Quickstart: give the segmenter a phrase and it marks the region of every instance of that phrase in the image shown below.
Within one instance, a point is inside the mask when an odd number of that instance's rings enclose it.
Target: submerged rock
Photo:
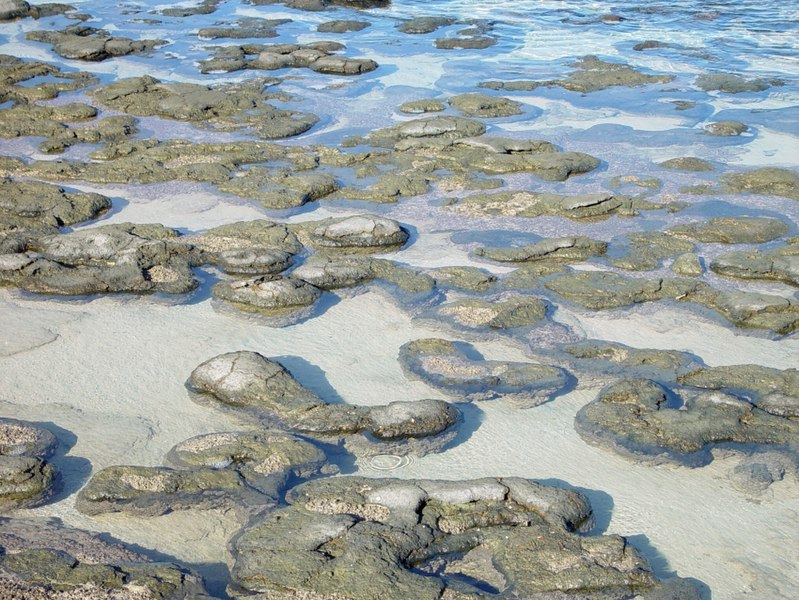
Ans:
[[[456,21],[449,17],[439,17],[424,16],[412,18],[397,25],[397,28],[400,32],[408,34],[426,34],[431,33],[442,27],[451,25]]]
[[[780,219],[765,217],[716,217],[707,221],[691,223],[670,228],[667,233],[705,243],[744,244],[758,244],[775,240],[787,234],[789,230],[787,223]]]
[[[495,298],[458,300],[437,307],[433,312],[438,319],[449,320],[460,326],[470,329],[479,329],[484,328],[504,330],[533,325],[545,318],[547,311],[546,305],[540,299],[531,296],[509,295],[503,295]]]
[[[545,215],[560,216],[577,220],[581,219],[604,218],[614,214],[627,215],[636,214],[637,210],[655,207],[634,200],[627,196],[617,196],[610,193],[599,193],[570,196],[541,192],[515,191],[507,191],[487,194],[480,193],[458,199],[449,204],[448,208],[457,213],[472,216],[503,216],[532,218]],[[564,177],[572,173],[567,170]]]
[[[326,403],[301,385],[282,365],[253,352],[236,352],[218,356],[207,361],[193,371],[186,385],[193,392],[207,395],[230,407],[242,409],[262,419],[277,421],[292,430],[328,441],[343,438],[345,447],[359,456],[367,456],[384,453],[401,454],[415,453],[422,454],[441,450],[455,435],[455,426],[460,420],[460,412],[454,407],[440,400],[398,401],[382,406],[360,406]]]
[[[492,36],[480,35],[466,35],[462,36],[458,36],[439,38],[434,41],[435,47],[439,49],[451,50],[458,49],[484,49],[492,46],[497,43],[497,38]]]
[[[730,473],[729,478],[733,486],[752,497],[756,498],[764,494],[772,484],[782,480],[787,473],[793,473],[795,477],[799,471],[796,458],[784,453],[767,451],[755,453],[743,459]]]
[[[47,499],[52,493],[57,470],[45,460],[53,454],[58,442],[52,433],[31,423],[8,418],[0,418],[0,511],[37,505]]]
[[[721,91],[734,94],[748,92],[758,92],[763,91],[774,85],[781,85],[781,82],[775,81],[768,81],[761,79],[746,79],[740,76],[728,73],[710,73],[699,75],[695,81],[696,86],[705,91]]]
[[[88,61],[102,61],[112,57],[134,54],[145,54],[150,53],[155,49],[168,43],[164,40],[154,39],[137,40],[121,37],[112,37],[108,31],[84,25],[73,25],[60,32],[41,30],[28,32],[25,38],[29,40],[51,44],[54,52],[64,58]]]
[[[59,522],[41,519],[0,519],[0,545],[3,549],[0,559],[0,587],[9,598],[23,598],[32,600],[56,598],[102,598],[170,600],[177,598],[212,599],[203,586],[202,577],[182,566],[174,563],[154,562],[118,543],[107,541],[96,534],[63,526]]]
[[[779,196],[799,200],[799,176],[795,171],[779,168],[767,167],[740,173],[734,173],[722,176],[722,192],[731,193],[746,192],[767,195]]]
[[[251,18],[245,18],[237,21],[234,27],[208,27],[199,29],[197,35],[202,39],[211,39],[226,38],[239,39],[262,38],[273,38],[278,36],[276,29],[279,26],[291,22],[291,19],[273,19]]]
[[[748,251],[736,251],[719,256],[711,262],[710,267],[714,272],[724,276],[742,279],[767,280],[775,280],[799,287],[799,242],[771,251],[752,250]]]
[[[575,421],[576,430],[588,442],[607,447],[630,457],[657,461],[674,461],[693,466],[699,466],[713,460],[709,450],[716,445],[733,443],[784,446],[795,445],[799,440],[799,421],[773,415],[740,396],[716,391],[706,392],[680,388],[668,389],[653,381],[644,379],[623,379],[603,389],[598,398],[578,412]],[[679,377],[680,382],[702,381],[700,377],[690,373]]]
[[[30,109],[37,105],[31,104],[36,101],[52,99],[58,97],[61,92],[77,90],[97,82],[97,78],[93,74],[84,72],[65,72],[56,66],[45,62],[24,60],[10,55],[0,55],[0,99],[14,101]]]
[[[503,248],[481,247],[474,251],[475,255],[500,262],[529,262],[545,260],[570,263],[571,262],[581,262],[593,257],[604,254],[607,248],[607,243],[582,236],[575,236],[571,237],[549,238],[519,248]]]
[[[731,137],[741,135],[750,128],[746,125],[738,121],[722,121],[710,123],[704,128],[710,135],[722,137]]]
[[[522,113],[521,107],[520,103],[505,98],[487,95],[480,93],[470,93],[454,96],[448,99],[448,104],[468,117],[488,118],[514,116]]]
[[[177,232],[159,225],[138,225],[123,223],[79,230],[69,233],[39,238],[29,244],[28,252],[0,261],[0,284],[13,286],[37,293],[65,295],[77,295],[101,293],[142,293],[163,292],[173,294],[185,293],[195,289],[197,282],[191,270],[192,248],[179,240]]]
[[[328,33],[346,33],[352,31],[360,31],[370,26],[370,23],[366,21],[348,20],[334,20],[321,23],[317,26],[317,32]]]
[[[623,256],[609,259],[610,263],[616,267],[623,269],[636,271],[651,270],[657,269],[665,259],[674,257],[694,251],[694,245],[688,241],[682,240],[658,231],[634,232],[623,237],[621,243],[626,252]]]
[[[541,364],[501,361],[473,360],[460,348],[452,342],[441,339],[430,338],[412,341],[402,346],[399,355],[400,364],[408,375],[417,378],[460,401],[468,402],[504,398],[523,408],[532,407],[547,401],[554,395],[565,388],[568,382],[568,374],[561,369]]]
[[[659,165],[668,169],[681,170],[695,172],[704,172],[713,171],[714,169],[713,165],[709,162],[703,159],[695,157],[679,157],[664,161]]]
[[[349,600],[459,597],[468,598],[509,595],[528,597],[561,594],[598,598],[661,591],[668,585],[658,582],[643,559],[619,536],[580,537],[571,532],[590,523],[590,505],[580,494],[517,478],[471,480],[458,482],[341,477],[304,484],[288,492],[289,505],[254,521],[233,540],[234,564],[231,577],[244,596],[254,592],[276,597],[321,597]],[[686,598],[698,598],[698,592],[684,581]]]

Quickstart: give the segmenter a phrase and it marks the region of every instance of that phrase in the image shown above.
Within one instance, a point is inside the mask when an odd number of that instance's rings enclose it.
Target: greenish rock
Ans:
[[[41,182],[16,180],[3,177],[0,181],[0,231],[31,230],[51,233],[55,233],[59,227],[72,225],[98,217],[111,208],[111,201],[106,197],[96,193],[69,192],[58,186]]]
[[[451,97],[448,101],[449,105],[462,113],[468,117],[489,118],[513,116],[523,113],[522,112],[520,103],[501,97],[491,96],[481,93],[468,93]]]
[[[486,597],[533,597],[565,594],[588,598],[619,598],[663,589],[644,560],[619,536],[581,537],[571,532],[591,524],[591,507],[581,494],[518,478],[447,481],[378,479],[341,477],[310,482],[292,489],[286,497],[290,505],[256,519],[233,539],[232,548],[235,560],[231,577],[243,596],[253,593],[282,598],[296,597],[335,598],[343,600],[471,598]],[[699,598],[696,590],[685,599]],[[569,563],[570,569],[557,568]]]
[[[299,234],[303,237],[307,236],[309,245],[318,249],[331,250],[374,252],[383,252],[399,249],[409,240],[409,234],[397,221],[376,215],[362,214],[347,217],[326,219],[321,221],[313,221],[299,224],[296,228]]]
[[[344,145],[356,145],[362,142],[375,147],[388,148],[393,148],[398,142],[409,139],[435,139],[441,141],[449,141],[482,135],[485,131],[485,126],[480,121],[454,116],[433,116],[407,121],[391,127],[370,132],[364,139],[358,138],[353,138],[344,141]]]
[[[592,340],[565,345],[563,349],[572,359],[573,366],[581,370],[590,370],[620,376],[635,377],[660,380],[675,380],[678,374],[684,373],[696,366],[698,361],[691,355],[683,352],[671,350],[641,349],[629,347],[618,343]]]
[[[624,63],[617,63],[604,61],[593,55],[588,55],[572,64],[577,69],[562,80],[534,81],[489,81],[481,83],[480,87],[499,90],[512,91],[530,91],[540,87],[561,87],[567,90],[583,93],[590,93],[614,87],[635,87],[659,83],[667,83],[673,80],[673,76],[667,75],[650,75],[643,73]]]
[[[441,17],[424,16],[417,17],[404,21],[397,25],[397,28],[400,32],[408,34],[425,34],[432,33],[440,28],[454,24],[454,19],[447,17]]]
[[[745,172],[728,174],[721,177],[722,189],[725,193],[736,193],[743,192],[779,196],[799,200],[799,176],[794,170],[766,167]]]
[[[31,7],[29,3],[23,0],[5,0],[0,7],[0,21],[9,21],[27,17],[30,13]]]
[[[455,213],[470,216],[498,216],[519,217],[560,216],[576,220],[606,218],[612,215],[621,215],[632,216],[640,209],[653,208],[653,206],[642,203],[627,196],[617,196],[610,193],[595,193],[571,196],[542,192],[516,191],[503,191],[503,192],[476,194],[463,197],[450,204],[447,208]]]
[[[112,37],[108,31],[80,24],[68,27],[62,31],[54,31],[40,30],[28,32],[25,36],[27,40],[50,44],[55,53],[65,58],[88,61],[101,61],[114,57],[135,54],[149,54],[155,49],[168,43],[164,40],[154,39],[137,40],[121,37]]]
[[[188,293],[198,285],[191,268],[194,261],[193,248],[179,240],[177,232],[159,225],[138,225],[123,223],[79,230],[70,233],[41,237],[30,242],[26,253],[7,256],[0,259],[0,285],[12,286],[36,293],[63,295],[79,295],[103,293],[145,293],[162,292],[172,294]]]
[[[534,325],[546,317],[547,309],[543,301],[535,297],[514,295],[483,299],[465,299],[448,303],[434,309],[434,313],[437,318],[450,321],[459,326],[469,329],[490,329],[505,330]]]
[[[213,286],[212,291],[214,298],[223,301],[244,312],[256,313],[264,317],[269,325],[279,327],[291,325],[312,314],[313,306],[320,298],[322,293],[320,289],[300,279],[269,275],[249,279],[226,281],[221,281]]]
[[[766,280],[774,280],[799,287],[799,244],[791,244],[791,245],[770,251],[753,250],[749,251],[737,251],[721,255],[711,262],[710,267],[713,271],[723,276],[741,279]]]
[[[332,54],[345,48],[337,42],[317,42],[308,45],[288,44],[266,45],[254,47],[241,47],[245,54],[254,54],[256,57],[246,62],[246,68],[254,69],[273,70],[289,68],[307,68],[315,72],[342,75],[358,75],[373,71],[378,68],[378,64],[371,59],[346,57]]]
[[[705,129],[710,135],[722,137],[729,137],[738,136],[749,130],[748,126],[741,122],[728,120],[729,121],[723,121],[711,123],[706,126]]]
[[[715,311],[735,325],[744,328],[762,329],[782,335],[791,333],[799,328],[799,302],[782,296],[740,291],[721,291],[702,284],[679,299],[681,300],[698,303]]]
[[[787,223],[781,219],[766,217],[716,217],[707,221],[691,223],[670,228],[667,232],[672,235],[706,243],[743,244],[758,244],[775,240],[787,234],[789,230]]]
[[[444,393],[464,402],[469,402],[505,398],[521,408],[533,407],[549,400],[567,385],[567,373],[561,369],[541,364],[500,361],[474,360],[469,358],[465,352],[451,341],[434,338],[425,338],[406,343],[400,348],[399,361],[404,371],[410,376],[421,380]]]
[[[555,275],[544,283],[546,288],[575,303],[586,308],[597,310],[617,308],[639,303],[667,299],[680,299],[697,288],[698,282],[685,279],[671,278],[644,279],[628,277],[611,272],[593,271],[581,271]]]
[[[658,269],[664,259],[670,258],[694,251],[694,243],[657,231],[647,231],[628,234],[622,238],[622,246],[626,252],[622,257],[608,259],[610,263],[618,268],[635,271],[642,271]]]
[[[257,201],[265,207],[272,209],[284,209],[300,207],[309,202],[317,201],[337,191],[339,186],[334,177],[326,173],[304,172],[290,172],[262,167],[252,167],[239,176],[219,185],[221,191]]]
[[[435,47],[439,49],[448,50],[475,49],[484,49],[492,46],[497,43],[497,39],[493,36],[479,35],[466,35],[462,36],[458,36],[439,38],[434,41]]]
[[[773,85],[783,85],[779,81],[768,81],[761,79],[746,79],[740,76],[728,73],[709,73],[700,75],[695,80],[694,85],[705,91],[721,91],[735,94],[739,93],[764,91]]]
[[[497,277],[488,271],[476,267],[460,266],[454,266],[452,267],[441,267],[428,271],[427,274],[434,279],[436,287],[445,287],[464,290],[483,292],[493,288],[497,281]]]
[[[370,23],[366,21],[348,20],[334,20],[321,23],[317,26],[317,32],[328,33],[346,33],[352,31],[360,31],[370,26]]]
[[[428,100],[419,100],[406,102],[399,106],[398,111],[409,114],[420,114],[434,112],[440,112],[445,110],[445,104],[439,100],[432,99]]]
[[[421,455],[439,451],[454,439],[461,416],[456,408],[440,400],[397,401],[381,406],[358,406],[335,403],[326,403],[296,381],[283,366],[256,353],[242,351],[217,356],[198,366],[191,375],[186,385],[191,391],[211,397],[229,407],[244,410],[261,419],[277,421],[291,430],[329,442],[341,439],[348,450],[359,456],[369,456],[388,453],[401,455],[412,453]]]
[[[37,505],[46,500],[51,493],[56,474],[55,468],[44,459],[34,456],[0,454],[0,511]]]
[[[278,36],[276,28],[292,21],[289,19],[273,19],[251,18],[245,18],[237,21],[234,27],[208,27],[199,29],[197,35],[202,39],[216,39],[220,38],[237,39],[264,38],[273,38]]]
[[[291,255],[299,254],[304,247],[295,234],[285,224],[259,219],[239,222],[222,225],[193,236],[186,236],[186,240],[207,255],[212,256],[229,251],[247,250],[251,249],[262,250],[270,250]]]
[[[51,456],[58,444],[57,438],[49,430],[38,427],[30,423],[10,418],[0,417],[0,455],[7,456],[33,456],[43,458]]]
[[[97,78],[93,74],[84,72],[63,72],[57,66],[38,61],[30,61],[8,55],[0,55],[0,97],[5,101],[12,101],[22,105],[36,106],[34,102],[56,98],[61,92],[74,91],[93,84],[97,82]],[[24,114],[25,110],[18,113]]]
[[[184,18],[199,15],[205,15],[214,13],[217,10],[220,0],[203,0],[195,6],[183,7],[180,6],[161,9],[160,14],[171,17]]]
[[[743,398],[733,394],[717,391],[700,391],[676,387],[668,389],[653,381],[644,379],[623,379],[602,389],[597,399],[580,410],[575,419],[575,426],[578,432],[587,442],[611,449],[632,458],[657,462],[676,462],[692,466],[700,466],[712,460],[711,448],[720,444],[733,443],[782,446],[795,445],[799,439],[799,422],[770,414]],[[681,382],[691,381],[691,374],[679,377]]]
[[[429,183],[432,176],[420,170],[408,170],[400,172],[390,172],[380,176],[378,180],[364,190],[351,187],[344,188],[329,197],[332,199],[357,200],[381,203],[394,203],[403,197],[415,196],[427,193],[430,189]]]
[[[572,237],[548,238],[519,248],[480,247],[473,251],[475,255],[499,262],[524,263],[545,260],[569,263],[574,262],[581,262],[593,257],[606,253],[607,243],[595,240],[582,236],[570,236]]]
[[[86,122],[95,118],[98,113],[95,107],[82,103],[71,103],[58,106],[46,106],[19,104],[0,110],[0,137],[9,138],[28,136],[37,136],[49,138],[56,138],[67,135],[70,130],[66,123]]]
[[[663,167],[669,169],[696,172],[707,172],[714,170],[713,164],[703,159],[695,157],[679,157],[667,160],[659,164]]]
[[[675,258],[671,265],[671,270],[677,275],[685,277],[698,277],[704,273],[704,268],[700,259],[694,252],[689,252],[680,255]]]
[[[214,86],[186,83],[165,83],[148,75],[126,79],[121,79],[92,91],[92,96],[103,104],[136,116],[157,116],[200,124],[206,127],[234,130],[246,127],[265,139],[275,139],[294,136],[309,130],[319,119],[313,114],[279,109],[269,103],[263,87],[275,82],[261,79],[253,79],[242,82]]]

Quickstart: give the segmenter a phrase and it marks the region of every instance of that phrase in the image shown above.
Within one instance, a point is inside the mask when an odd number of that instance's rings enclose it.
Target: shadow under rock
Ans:
[[[325,373],[321,368],[298,356],[288,355],[282,355],[271,358],[285,367],[300,384],[313,392],[325,402],[332,404],[344,404],[346,402],[330,384],[327,379]]]
[[[479,428],[484,420],[484,411],[473,403],[456,403],[455,406],[461,413],[461,419],[457,426],[457,434],[441,451],[443,452],[467,442]]]
[[[591,536],[597,536],[605,534],[610,523],[614,506],[614,502],[612,497],[604,491],[587,488],[578,487],[559,479],[542,479],[537,481],[542,484],[557,488],[566,489],[578,492],[587,498],[592,508],[593,524],[589,530],[581,533]]]
[[[92,464],[87,458],[66,455],[77,442],[77,435],[51,422],[36,422],[35,425],[49,431],[55,435],[59,442],[53,455],[46,460],[58,470],[58,478],[52,495],[47,499],[45,503],[53,503],[63,500],[80,490],[89,478],[92,471]]]
[[[659,550],[654,547],[646,535],[642,534],[624,536],[628,543],[636,549],[641,555],[645,557],[651,569],[658,579],[663,580],[668,580],[679,576],[671,567],[668,561]],[[711,600],[712,596],[710,588],[703,582],[694,578],[684,578],[696,587],[700,594],[702,600]]]

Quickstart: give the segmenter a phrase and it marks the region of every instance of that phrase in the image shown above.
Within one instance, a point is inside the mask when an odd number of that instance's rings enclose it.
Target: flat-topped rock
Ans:
[[[522,407],[531,407],[545,402],[567,385],[567,373],[561,369],[541,364],[501,361],[472,360],[461,349],[452,342],[442,339],[428,338],[412,341],[402,346],[399,355],[400,363],[407,375],[418,378],[459,401],[469,402],[505,398]]]
[[[482,299],[465,299],[447,303],[435,308],[433,312],[439,319],[448,320],[459,326],[469,329],[486,329],[504,330],[530,326],[540,322],[547,314],[546,304],[541,300],[532,296],[510,295],[501,295],[497,297]]]
[[[722,121],[710,123],[705,127],[705,130],[708,134],[719,137],[731,137],[738,136],[746,132],[749,128],[747,125],[738,121],[726,120],[727,121]]]
[[[592,340],[568,344],[562,349],[572,357],[575,368],[601,372],[621,376],[625,375],[662,381],[667,380],[675,380],[678,374],[685,373],[700,364],[694,356],[687,353],[674,350],[640,349],[626,346],[618,343]]]
[[[521,104],[515,101],[500,97],[487,95],[482,93],[468,93],[455,96],[448,99],[450,106],[459,111],[468,117],[489,118],[514,116],[522,113]]]
[[[310,315],[313,305],[321,298],[322,290],[302,280],[292,277],[285,277],[270,275],[263,276],[242,280],[221,281],[213,286],[212,293],[215,298],[225,302],[242,311],[260,314],[269,320],[269,324],[276,326],[285,326],[293,324]]]
[[[52,493],[57,473],[56,469],[46,461],[53,453],[59,442],[51,432],[28,422],[7,418],[0,418],[0,511],[37,505],[46,500]]]
[[[51,44],[54,52],[64,58],[88,61],[101,61],[118,56],[125,56],[131,54],[146,54],[167,43],[165,40],[155,39],[136,40],[122,37],[112,37],[108,31],[84,25],[73,25],[60,32],[42,30],[27,32],[26,39],[33,41]]]
[[[333,218],[318,222],[309,222],[306,229],[310,244],[321,249],[334,249],[380,251],[386,251],[399,248],[409,240],[409,233],[395,220],[373,215],[364,214],[340,218]]]
[[[726,193],[736,193],[743,192],[779,196],[799,200],[799,176],[794,170],[770,167],[765,167],[744,172],[727,174],[721,177],[722,191]]]
[[[514,263],[547,260],[562,262],[582,262],[592,257],[604,254],[607,248],[607,243],[582,236],[568,236],[570,237],[549,238],[521,247],[512,248],[494,247],[480,247],[474,250],[474,255],[500,262],[510,262]]]
[[[530,597],[568,594],[587,598],[620,597],[633,593],[675,593],[678,586],[684,590],[682,598],[699,598],[698,592],[684,580],[664,584],[655,579],[645,561],[619,536],[581,537],[570,532],[590,522],[590,505],[577,493],[518,478],[469,480],[457,482],[342,477],[317,481],[294,488],[287,496],[290,505],[255,520],[233,540],[234,564],[231,577],[243,596],[255,592],[269,596],[320,597],[350,600],[460,597],[500,596],[509,594]],[[569,570],[555,567],[569,563]]]
[[[346,33],[352,31],[360,31],[370,26],[369,21],[345,20],[334,20],[321,23],[317,26],[317,31],[324,33]]]
[[[706,73],[698,76],[693,84],[705,91],[721,91],[735,94],[749,92],[761,92],[776,84],[781,85],[781,83],[762,79],[747,79],[741,76],[729,73]]]
[[[420,16],[404,21],[397,25],[397,28],[400,32],[408,34],[424,34],[431,33],[442,27],[451,25],[456,21],[452,18],[446,17]]]
[[[542,192],[516,191],[505,191],[492,193],[480,193],[460,198],[449,204],[447,208],[457,213],[472,216],[503,216],[532,218],[545,215],[560,216],[576,220],[606,218],[611,215],[634,215],[639,208],[649,208],[644,204],[638,203],[628,196],[618,196],[611,193],[596,193],[571,196]]]
[[[694,240],[705,243],[746,244],[755,244],[769,242],[788,234],[789,228],[786,222],[780,219],[768,217],[716,217],[703,222],[697,222],[675,226],[667,230],[669,234]]]
[[[710,268],[715,272],[723,276],[741,279],[768,280],[775,280],[799,287],[799,244],[791,244],[789,246],[766,252],[758,250],[730,252],[719,256],[710,263]]]
[[[713,164],[703,159],[696,157],[677,157],[660,163],[660,166],[670,169],[677,170],[681,170],[693,172],[707,172],[714,170]]]
[[[615,267],[627,270],[640,271],[657,269],[665,259],[672,258],[694,251],[694,245],[689,241],[665,234],[659,231],[642,231],[628,234],[613,242],[612,246],[618,246],[624,254],[609,259],[610,263]]]

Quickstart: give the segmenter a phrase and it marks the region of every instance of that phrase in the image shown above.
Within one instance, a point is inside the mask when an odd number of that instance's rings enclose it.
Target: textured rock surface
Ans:
[[[799,176],[794,170],[767,167],[744,172],[728,174],[721,177],[723,191],[728,193],[747,192],[759,194],[780,196],[799,200]]]
[[[409,240],[409,234],[397,221],[379,216],[365,214],[348,217],[328,219],[320,222],[310,222],[306,227],[300,226],[301,230],[305,230],[311,245],[321,249],[334,249],[376,251],[385,251],[399,248]]]
[[[47,499],[52,493],[56,477],[56,469],[45,460],[53,454],[58,442],[54,435],[49,431],[27,422],[14,419],[0,418],[0,511],[35,505]]]
[[[502,248],[482,247],[475,250],[476,255],[500,262],[530,262],[542,260],[552,260],[560,262],[580,262],[592,257],[601,255],[605,253],[608,245],[604,242],[595,240],[582,236],[571,236],[573,237],[550,238],[525,246],[517,248]]]
[[[479,329],[486,328],[503,330],[534,325],[546,317],[547,310],[546,306],[542,300],[531,296],[504,295],[497,297],[482,299],[467,299],[446,303],[434,309],[434,314],[440,319],[449,320],[462,327],[469,329]]]
[[[214,297],[230,304],[234,307],[245,312],[257,313],[268,319],[269,324],[276,326],[285,326],[293,324],[310,315],[312,311],[311,307],[318,301],[322,293],[317,287],[299,279],[268,275],[249,279],[218,282],[212,289]]]
[[[777,239],[788,233],[789,228],[784,220],[767,217],[716,217],[704,222],[698,222],[672,227],[667,231],[672,235],[683,237],[706,243],[719,243],[734,244],[741,243],[752,244],[763,243]]]
[[[713,271],[721,275],[742,279],[775,280],[790,284],[799,287],[799,243],[792,243],[787,246],[766,252],[758,250],[732,252],[719,256],[711,262],[710,267]]]
[[[131,54],[146,54],[167,43],[165,40],[152,39],[140,40],[134,40],[122,37],[112,37],[108,31],[80,24],[71,26],[60,32],[43,30],[31,31],[25,35],[28,40],[51,44],[54,52],[64,58],[88,61],[102,61],[117,56],[123,56]]]
[[[400,349],[399,360],[406,373],[421,380],[458,400],[467,402],[500,398],[506,398],[521,407],[535,406],[548,400],[567,385],[568,381],[566,372],[558,368],[540,364],[499,361],[473,360],[452,342],[443,339],[429,338],[409,342]]]
[[[571,532],[590,524],[590,506],[580,494],[522,479],[483,479],[457,482],[420,480],[414,481],[344,477],[317,481],[294,488],[287,494],[290,505],[253,522],[233,540],[233,580],[243,591],[243,595],[258,591],[272,598],[334,598],[351,600],[417,598],[533,597],[565,594],[588,598],[624,597],[634,592],[646,593],[665,588],[652,574],[643,558],[618,536],[580,537]],[[699,598],[695,590],[684,598]],[[569,569],[555,567],[568,563]]]
[[[519,103],[505,98],[487,95],[480,93],[471,93],[454,96],[448,99],[450,106],[469,117],[487,118],[515,116],[522,113],[521,106]]]

